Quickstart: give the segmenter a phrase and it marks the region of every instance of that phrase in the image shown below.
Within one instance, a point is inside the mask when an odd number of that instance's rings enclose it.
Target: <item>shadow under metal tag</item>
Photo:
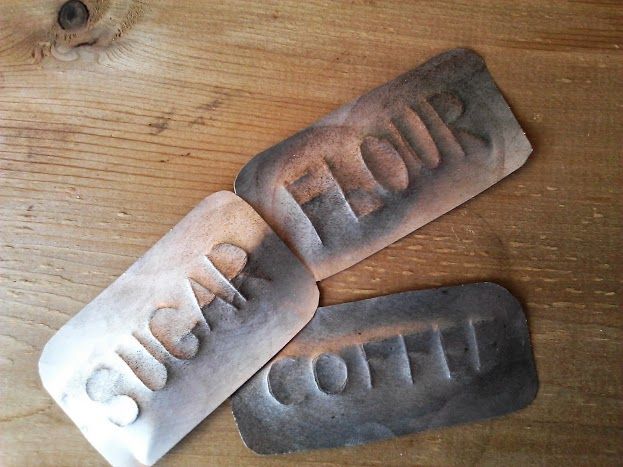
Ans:
[[[498,416],[524,407],[534,399],[538,385],[525,316],[518,301],[505,289],[491,282],[397,294],[318,309],[314,318],[276,357],[233,396],[233,412],[243,440],[248,447],[261,454],[284,453],[311,449],[355,445],[433,428]]]
[[[443,54],[346,105],[304,130],[256,156],[240,172],[235,183],[235,192],[257,210],[320,280],[349,267],[473,197],[523,165],[533,149],[479,56],[468,50],[458,49]]]
[[[55,334],[45,347],[39,363],[40,373],[44,386],[92,444],[112,465],[153,464],[247,380],[290,340],[313,317],[318,301],[318,290],[311,272],[298,260],[251,207],[231,192],[219,192],[205,199],[140,259]]]

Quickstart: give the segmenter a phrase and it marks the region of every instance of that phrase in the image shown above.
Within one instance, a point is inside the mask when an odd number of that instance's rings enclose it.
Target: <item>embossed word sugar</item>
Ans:
[[[517,300],[505,289],[489,282],[462,286],[396,294],[355,302],[320,308],[310,323],[260,372],[235,393],[233,400],[233,412],[242,437],[246,445],[258,453],[269,454],[361,444],[432,428],[497,416],[519,409],[530,403],[536,395],[537,381],[525,317]]]
[[[235,183],[235,192],[249,202],[311,269],[318,281],[347,268],[480,193],[522,165],[531,152],[530,144],[479,56],[469,50],[457,49],[443,54],[346,105],[299,133],[256,156],[242,169]]]
[[[44,386],[92,444],[112,465],[153,464],[259,369],[311,319],[318,304],[318,290],[311,272],[297,259],[253,209],[233,193],[219,192],[205,199],[140,259],[70,321],[48,342],[40,359],[40,373]]]

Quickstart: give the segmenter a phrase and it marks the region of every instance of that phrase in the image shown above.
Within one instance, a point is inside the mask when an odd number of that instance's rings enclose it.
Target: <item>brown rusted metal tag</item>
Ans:
[[[319,308],[314,318],[271,362],[233,395],[233,412],[244,443],[259,454],[271,454],[360,444],[432,428],[498,416],[524,407],[534,399],[538,386],[525,316],[519,303],[506,289],[489,282],[469,285],[403,293],[333,306]]]
[[[153,464],[259,369],[311,319],[318,304],[318,290],[311,272],[301,263],[251,207],[231,192],[219,192],[205,199],[139,260],[62,328],[47,344],[39,362],[40,373],[44,386],[92,444],[110,463],[116,465]]]
[[[252,205],[298,255],[320,280],[347,268],[478,194],[521,166],[533,149],[479,56],[465,49],[457,49],[443,54],[346,105],[299,133],[256,156],[242,169],[235,183],[235,192]]]

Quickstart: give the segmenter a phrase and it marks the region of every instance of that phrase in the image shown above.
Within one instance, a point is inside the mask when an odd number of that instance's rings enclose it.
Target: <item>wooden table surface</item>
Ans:
[[[522,411],[498,419],[417,434],[355,448],[326,450],[279,457],[258,457],[241,444],[227,401],[162,460],[160,465],[222,465],[575,464],[620,465],[623,457],[623,316],[621,311],[623,67],[623,8],[620,1],[510,1],[328,2],[84,0],[92,8],[105,8],[94,38],[102,41],[71,50],[51,34],[61,1],[1,0],[0,13],[0,465],[100,465],[105,463],[42,388],[36,368],[41,349],[50,337],[204,197],[216,191],[231,189],[236,172],[253,156],[349,100],[449,48],[466,45],[481,53],[536,149],[525,166],[483,194],[368,259],[320,284],[322,304],[331,304],[400,291],[486,280],[508,287],[526,307],[541,387],[534,403]],[[105,34],[119,32],[117,39],[107,46]]]

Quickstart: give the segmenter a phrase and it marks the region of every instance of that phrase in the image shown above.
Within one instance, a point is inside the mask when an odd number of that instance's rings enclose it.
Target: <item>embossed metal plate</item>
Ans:
[[[205,199],[139,260],[62,328],[46,345],[39,363],[40,374],[45,387],[93,445],[112,465],[152,464],[173,446],[278,352],[313,317],[318,301],[318,290],[311,272],[301,263],[251,207],[231,192],[219,192]]]
[[[298,255],[320,280],[347,268],[478,194],[521,166],[532,151],[530,144],[479,56],[469,50],[457,49],[441,55],[346,105],[304,130],[253,158],[240,172],[235,183],[235,192],[252,205]]]
[[[519,303],[506,289],[491,283],[476,284],[397,294],[334,306],[319,308],[314,318],[267,366],[237,391],[233,397],[233,413],[245,444],[257,453],[268,454],[353,445],[433,428],[497,416],[522,408],[534,399],[538,386],[525,317]]]

